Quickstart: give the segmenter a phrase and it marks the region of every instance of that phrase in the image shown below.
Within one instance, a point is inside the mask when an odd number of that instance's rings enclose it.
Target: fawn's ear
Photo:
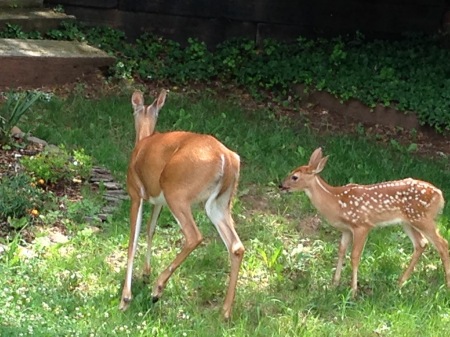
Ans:
[[[152,103],[151,108],[153,112],[157,115],[162,107],[164,106],[165,101],[167,94],[167,90],[163,89],[162,89],[157,99]]]
[[[132,96],[131,101],[133,107],[134,113],[138,112],[139,111],[143,108],[144,104],[144,100],[142,92],[138,91],[135,91]]]
[[[323,169],[324,168],[329,157],[330,156],[326,156],[326,157],[321,158],[315,169],[313,169],[313,173],[316,174],[320,173]]]
[[[313,152],[311,156],[308,164],[313,170],[316,169],[319,162],[322,158],[322,149],[319,147]]]

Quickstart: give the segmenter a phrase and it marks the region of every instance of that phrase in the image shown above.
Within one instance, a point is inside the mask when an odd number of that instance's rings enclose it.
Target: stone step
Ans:
[[[97,76],[99,72],[104,71],[114,63],[114,58],[106,53],[85,43],[66,41],[40,40],[0,39],[0,88],[15,88],[19,87],[28,88],[37,88],[43,86],[49,86],[73,82],[79,79],[89,80],[89,78]]]
[[[53,11],[54,10],[43,8],[9,8],[0,10],[0,30],[4,29],[8,24],[20,26],[24,32],[37,31],[44,33],[52,29],[58,28],[63,21],[75,21],[75,16]]]
[[[43,0],[0,0],[0,8],[36,8],[43,7]]]

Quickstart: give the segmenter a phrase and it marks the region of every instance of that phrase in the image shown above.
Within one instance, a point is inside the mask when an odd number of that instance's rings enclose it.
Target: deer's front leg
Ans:
[[[352,278],[351,282],[352,296],[354,297],[357,292],[357,277],[359,264],[361,256],[370,228],[365,226],[359,226],[353,229],[353,244],[351,256],[352,270]]]
[[[343,263],[348,246],[352,238],[352,233],[349,231],[344,231],[342,234],[341,240],[339,245],[338,254],[338,259],[335,274],[333,280],[333,285],[335,286],[339,285]]]
[[[121,302],[119,306],[120,310],[126,310],[132,297],[131,289],[133,264],[134,258],[136,251],[138,239],[142,222],[142,217],[143,199],[135,199],[131,200],[130,219],[130,233],[128,249],[128,256],[127,265],[126,276],[122,293]]]

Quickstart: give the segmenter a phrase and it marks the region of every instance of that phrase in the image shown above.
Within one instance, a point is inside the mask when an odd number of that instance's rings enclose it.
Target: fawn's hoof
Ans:
[[[131,301],[131,297],[123,297],[119,306],[119,309],[122,311],[124,311],[128,309],[129,305],[129,304]]]
[[[159,298],[158,296],[152,296],[152,303],[154,303],[158,302]]]

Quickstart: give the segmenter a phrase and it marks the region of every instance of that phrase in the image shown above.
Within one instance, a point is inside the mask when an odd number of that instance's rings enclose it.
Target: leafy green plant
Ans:
[[[360,32],[344,37],[312,39],[301,37],[294,43],[283,43],[269,39],[257,43],[248,39],[230,39],[216,46],[212,52],[202,41],[192,38],[188,39],[185,47],[176,42],[146,33],[139,37],[135,43],[128,43],[124,32],[107,27],[92,27],[72,22],[64,22],[60,28],[49,31],[45,36],[52,39],[85,41],[104,50],[117,58],[110,70],[111,79],[128,79],[138,78],[144,81],[160,80],[173,85],[183,85],[193,82],[230,81],[245,88],[255,97],[285,98],[291,94],[291,84],[300,83],[306,85],[306,91],[320,90],[329,92],[344,102],[350,99],[357,99],[370,107],[378,105],[391,106],[406,113],[415,113],[422,124],[427,124],[442,132],[450,130],[450,82],[448,78],[450,51],[440,46],[440,38],[435,36],[406,35],[398,41],[380,40],[367,40]],[[24,33],[19,26],[7,25],[0,35],[4,37],[30,38],[33,33]]]
[[[7,176],[2,179],[0,185],[0,221],[6,221],[14,227],[15,219],[27,218],[29,219],[34,215],[38,215],[49,196],[40,188],[36,186],[28,175],[22,173],[12,176]],[[37,211],[33,215],[32,211]]]
[[[98,219],[97,216],[101,211],[102,207],[104,203],[101,196],[95,197],[89,188],[85,188],[87,189],[81,191],[82,196],[82,200],[72,201],[67,201],[67,212],[66,216],[73,221],[77,223],[83,223],[91,219],[93,220]]]
[[[35,156],[21,158],[21,163],[27,172],[34,177],[37,181],[41,179],[48,183],[54,184],[58,182],[71,182],[75,179],[81,180],[85,180],[89,177],[92,166],[92,159],[90,156],[86,155],[83,149],[71,151],[72,153],[68,152],[63,146],[59,147],[49,147]]]
[[[47,32],[45,36],[52,39],[57,40],[82,41],[85,41],[86,39],[84,32],[82,31],[82,27],[76,23],[71,21],[63,21],[58,29],[53,29]]]
[[[40,32],[38,31],[25,32],[23,31],[21,26],[14,24],[7,23],[4,28],[0,32],[0,38],[5,38],[26,39],[41,39],[43,38]]]
[[[18,124],[18,123],[38,100],[41,98],[42,94],[41,92],[33,91],[28,91],[26,92],[8,92],[5,97],[6,101],[0,108],[0,145],[5,144],[9,141],[9,134],[12,128]]]

